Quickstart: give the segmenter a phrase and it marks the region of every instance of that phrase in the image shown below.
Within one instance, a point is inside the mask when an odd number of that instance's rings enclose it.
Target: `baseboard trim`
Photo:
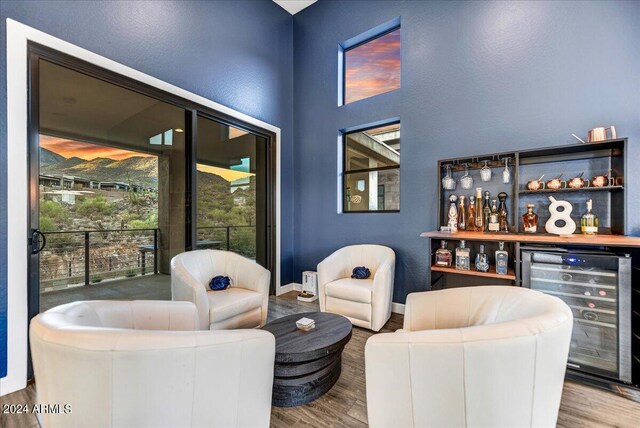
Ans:
[[[391,309],[392,312],[395,313],[399,314],[404,315],[405,311],[405,305],[403,304],[392,302]]]
[[[302,291],[302,284],[298,283],[289,283],[289,284],[281,286],[276,289],[276,296],[279,296],[287,293],[293,291]]]

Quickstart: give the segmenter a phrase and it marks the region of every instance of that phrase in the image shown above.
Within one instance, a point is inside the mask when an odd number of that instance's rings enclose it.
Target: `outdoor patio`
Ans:
[[[146,275],[108,281],[104,281],[100,283],[75,287],[63,290],[45,292],[40,295],[40,312],[44,311],[56,306],[74,301],[83,300],[171,300],[170,275],[160,274],[149,274]]]

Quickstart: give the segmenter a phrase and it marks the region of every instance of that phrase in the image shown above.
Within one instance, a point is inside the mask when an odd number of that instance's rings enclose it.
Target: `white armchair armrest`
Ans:
[[[190,273],[181,265],[172,261],[172,269],[171,282],[172,300],[177,301],[187,301],[192,302],[196,305],[198,316],[198,330],[209,330],[209,305],[206,288],[206,284],[202,284],[199,280]]]

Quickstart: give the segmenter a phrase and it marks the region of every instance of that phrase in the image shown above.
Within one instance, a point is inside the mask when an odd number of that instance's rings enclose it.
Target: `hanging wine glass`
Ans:
[[[491,181],[492,174],[492,170],[491,169],[488,165],[488,161],[484,159],[484,166],[481,168],[480,173],[481,179],[483,182],[487,182]]]
[[[507,158],[504,158],[505,163],[505,167],[502,174],[503,183],[505,184],[509,184],[511,180],[511,173],[509,169],[508,164],[510,158],[506,157]]]
[[[452,178],[451,171],[451,165],[447,164],[446,167],[446,174],[444,178],[442,179],[442,183],[443,189],[448,190],[455,190],[456,186],[456,181]]]
[[[468,164],[464,164],[465,171],[464,175],[460,178],[460,183],[462,188],[465,189],[471,189],[473,185],[473,178],[469,175]]]

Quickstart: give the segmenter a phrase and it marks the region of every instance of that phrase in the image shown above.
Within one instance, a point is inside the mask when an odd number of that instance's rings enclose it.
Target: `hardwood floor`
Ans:
[[[291,428],[306,427],[367,427],[366,397],[364,363],[364,345],[373,332],[354,326],[351,341],[347,344],[343,353],[342,372],[339,380],[328,393],[316,400],[303,406],[288,408],[272,408],[271,426]],[[638,427],[640,419],[640,403],[613,393],[574,381],[566,380],[558,420],[558,427]],[[291,314],[318,310],[318,302],[308,303],[297,302],[294,292],[278,297],[272,296],[270,300],[268,321]],[[30,428],[38,425],[35,415],[10,415],[0,414],[0,428]],[[35,385],[31,384],[25,389],[1,398],[0,403],[35,403]],[[403,316],[393,313],[391,319],[381,331],[392,332],[402,327]],[[635,399],[640,402],[640,394]]]

